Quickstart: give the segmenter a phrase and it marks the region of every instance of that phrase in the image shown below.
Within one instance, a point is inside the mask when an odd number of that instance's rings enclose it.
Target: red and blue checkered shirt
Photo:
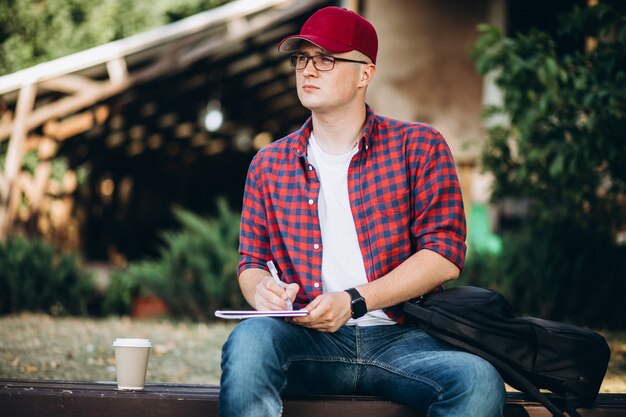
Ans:
[[[462,269],[465,256],[465,220],[461,192],[453,159],[443,136],[427,124],[404,122],[376,115],[368,106],[366,123],[357,153],[351,161],[348,174],[349,197],[368,282],[383,276],[419,250],[428,249],[443,256]],[[299,130],[265,147],[257,153],[250,164],[245,186],[240,233],[240,261],[237,272],[250,268],[266,269],[265,261],[274,260],[285,282],[296,282],[301,286],[293,307],[300,309],[324,292],[321,274],[323,245],[317,208],[320,182],[315,169],[307,159],[307,146],[312,127],[311,118]],[[384,310],[390,317],[402,323],[403,316],[398,305]]]

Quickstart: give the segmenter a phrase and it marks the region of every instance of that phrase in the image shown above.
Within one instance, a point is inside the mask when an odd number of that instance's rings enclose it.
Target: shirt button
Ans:
[[[308,202],[309,205],[313,205],[314,204],[314,200],[313,199],[309,199]]]
[[[313,170],[313,166],[312,165],[308,165],[308,170],[311,171]]]
[[[316,249],[316,250],[320,248],[320,245],[316,243],[316,244],[313,245],[314,249]]]
[[[320,283],[318,282],[316,282],[312,285],[316,288],[319,288],[320,287]]]

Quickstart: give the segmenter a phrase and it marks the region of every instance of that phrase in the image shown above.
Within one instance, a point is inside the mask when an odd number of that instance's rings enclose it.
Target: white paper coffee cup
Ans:
[[[146,377],[148,360],[151,343],[149,339],[127,338],[119,338],[114,341],[113,346],[115,349],[116,369],[118,389],[123,390],[143,390]]]

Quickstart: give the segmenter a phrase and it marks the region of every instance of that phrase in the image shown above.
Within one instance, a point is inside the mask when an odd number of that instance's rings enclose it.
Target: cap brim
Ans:
[[[301,42],[306,41],[330,52],[340,53],[352,51],[352,47],[330,39],[318,36],[308,35],[293,35],[282,40],[278,45],[278,50],[282,52],[291,52],[299,49]]]

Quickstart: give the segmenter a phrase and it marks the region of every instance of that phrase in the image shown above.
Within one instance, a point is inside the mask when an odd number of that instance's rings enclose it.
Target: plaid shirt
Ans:
[[[413,254],[422,249],[428,249],[440,254],[462,269],[465,255],[465,218],[460,188],[453,159],[443,136],[427,124],[403,122],[375,115],[368,106],[366,124],[360,143],[359,150],[350,163],[348,175],[349,197],[368,282],[388,273]],[[267,269],[265,262],[273,258],[285,282],[296,282],[301,286],[293,307],[301,308],[323,293],[321,272],[323,247],[317,207],[320,184],[315,168],[308,162],[306,150],[313,123],[310,118],[299,130],[265,147],[255,155],[249,169],[245,186],[239,250],[241,257],[237,272],[250,268]],[[390,317],[402,323],[403,319],[400,306],[384,309]]]

